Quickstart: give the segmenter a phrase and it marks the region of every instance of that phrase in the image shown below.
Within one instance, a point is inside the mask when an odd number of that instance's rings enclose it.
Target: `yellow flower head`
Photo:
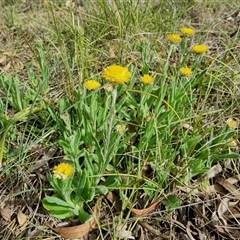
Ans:
[[[116,125],[116,130],[118,133],[122,133],[126,130],[126,126],[123,124],[120,124]]]
[[[237,122],[231,118],[229,118],[226,122],[229,127],[232,128],[236,128],[237,126]]]
[[[74,169],[70,164],[64,163],[60,163],[60,164],[54,167],[53,171],[54,177],[65,180],[68,179],[66,178],[73,174]]]
[[[184,27],[180,29],[181,33],[186,36],[191,36],[195,34],[195,30],[192,28],[190,28]]]
[[[152,84],[154,80],[153,77],[147,74],[144,74],[141,78],[141,82],[145,84]]]
[[[192,47],[192,51],[198,54],[200,54],[204,53],[208,51],[208,46],[206,45],[195,45]]]
[[[181,74],[185,76],[189,76],[192,75],[192,70],[190,68],[186,67],[184,67],[180,68],[180,70]]]
[[[87,80],[87,81],[83,83],[84,87],[88,90],[94,90],[100,88],[101,85],[98,81],[94,80],[90,79],[92,80]]]
[[[108,84],[103,88],[108,92],[112,92],[113,90],[113,85],[112,84]]]
[[[238,141],[234,138],[231,137],[227,143],[226,142],[226,146],[230,147],[235,148],[238,146]]]
[[[173,43],[177,43],[176,44],[181,42],[182,40],[181,36],[178,34],[168,34],[167,37],[168,40]]]
[[[131,74],[128,70],[127,68],[116,65],[111,65],[111,66],[104,68],[102,73],[102,77],[107,81],[113,84],[122,84],[126,83],[130,80],[131,76]]]

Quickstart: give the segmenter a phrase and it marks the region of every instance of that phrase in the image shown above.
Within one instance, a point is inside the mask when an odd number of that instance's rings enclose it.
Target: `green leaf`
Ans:
[[[74,181],[74,185],[76,189],[76,202],[81,201],[83,201],[82,196],[83,191],[85,187],[87,179],[85,171],[80,170],[77,174],[76,179]]]
[[[75,214],[74,215],[73,209],[67,206],[59,206],[54,203],[48,202],[48,201],[45,197],[43,200],[43,204],[44,208],[48,210],[52,216],[53,216],[60,219],[64,219],[76,216],[77,214],[78,216],[77,210]]]
[[[53,205],[58,206],[69,207],[73,207],[73,208],[75,207],[73,203],[71,204],[65,201],[53,196],[46,196],[44,199],[46,204],[48,201],[50,207],[51,206],[55,206]]]
[[[86,222],[92,218],[92,215],[88,213],[81,208],[80,207],[79,214],[79,219],[81,223],[85,223]]]
[[[58,218],[59,219],[65,219],[72,218],[76,216],[78,216],[72,213],[67,209],[65,210],[67,211],[50,211],[50,214],[54,217]]]
[[[232,152],[233,153],[221,154],[213,155],[212,158],[214,159],[213,162],[217,162],[224,159],[236,159],[240,158],[240,154]]]
[[[170,209],[172,209],[176,208],[180,206],[179,199],[178,200],[177,196],[173,195],[169,195],[163,202],[164,205]]]
[[[107,180],[101,183],[101,184],[107,187],[107,189],[116,187],[117,186],[121,185],[121,180],[119,176],[110,176],[106,179]]]
[[[108,188],[107,187],[103,185],[98,185],[100,186],[96,186],[95,189],[95,196],[100,195],[106,195],[108,192]]]

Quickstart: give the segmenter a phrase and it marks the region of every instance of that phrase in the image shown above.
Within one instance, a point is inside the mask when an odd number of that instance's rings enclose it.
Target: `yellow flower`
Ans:
[[[127,68],[116,65],[112,65],[108,67],[103,69],[102,76],[105,80],[113,84],[122,84],[127,83],[130,79],[131,78],[131,74],[128,70]]]
[[[232,128],[236,128],[237,126],[237,122],[231,118],[229,118],[226,122],[229,127]]]
[[[112,84],[108,84],[103,88],[108,92],[112,92],[113,90],[113,85]]]
[[[154,80],[152,76],[145,74],[144,74],[142,78],[141,76],[141,82],[143,82],[145,84],[152,84]]]
[[[238,146],[238,141],[234,138],[232,136],[226,144],[226,146],[230,147],[235,148]]]
[[[168,37],[167,38],[170,42],[175,43],[179,43],[183,40],[182,39],[179,34],[170,34],[166,36]]]
[[[184,67],[180,68],[180,70],[181,74],[185,76],[189,76],[192,75],[192,70],[190,68],[186,67]]]
[[[90,79],[91,80],[87,80],[87,81],[83,83],[84,87],[88,90],[94,90],[100,88],[101,85],[98,81]]]
[[[186,36],[191,36],[195,34],[195,30],[192,28],[190,28],[184,27],[180,29],[181,33]]]
[[[72,174],[73,174],[74,169],[70,164],[64,163],[60,163],[59,165],[55,166],[53,170],[54,176],[54,177],[65,180],[68,177]]]
[[[126,130],[126,126],[123,124],[120,124],[116,125],[116,130],[118,133],[122,133]]]
[[[192,51],[196,53],[200,54],[204,53],[208,51],[208,46],[204,45],[195,45],[192,47]]]

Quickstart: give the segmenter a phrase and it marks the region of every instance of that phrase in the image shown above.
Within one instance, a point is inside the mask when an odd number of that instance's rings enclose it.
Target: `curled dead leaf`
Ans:
[[[98,199],[95,205],[93,214],[94,216],[90,220],[83,224],[77,226],[67,227],[58,227],[54,228],[50,226],[50,225],[46,223],[47,226],[55,232],[60,235],[64,238],[73,239],[80,238],[84,236],[93,230],[96,226],[96,219],[98,215],[99,211],[99,199]]]
[[[53,231],[59,234],[64,238],[74,239],[76,238],[80,238],[84,236],[90,232],[91,230],[95,228],[96,222],[94,217],[87,222],[83,224],[76,226],[69,227],[63,228],[64,227],[51,228]]]
[[[162,198],[158,200],[147,208],[143,209],[134,209],[136,208],[131,209],[132,213],[136,216],[143,216],[147,214],[153,210],[155,210],[159,205],[162,201],[163,200]]]

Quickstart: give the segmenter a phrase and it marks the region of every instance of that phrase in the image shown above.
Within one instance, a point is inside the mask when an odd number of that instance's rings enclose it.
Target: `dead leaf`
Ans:
[[[8,56],[4,56],[0,58],[0,64],[4,62],[5,62],[5,61],[7,57]]]
[[[214,177],[221,172],[222,172],[223,169],[222,168],[220,164],[218,164],[214,165],[214,166],[210,168],[206,174],[206,178],[209,179],[213,178]]]
[[[114,207],[117,211],[120,211],[122,207],[122,203],[120,199],[112,192],[109,192],[105,197]]]
[[[160,199],[147,208],[143,209],[134,209],[136,208],[131,209],[132,213],[136,216],[143,216],[147,214],[153,210],[155,210],[159,205],[162,201],[163,200],[162,198]]]
[[[0,213],[4,220],[6,221],[10,221],[11,219],[12,212],[10,208],[3,208],[5,209],[0,209]]]
[[[228,211],[229,207],[229,203],[230,199],[229,198],[226,198],[222,199],[220,204],[219,205],[217,213],[218,211],[218,217],[222,219],[224,214]]]
[[[4,71],[8,71],[9,70],[11,66],[11,62],[9,62],[3,69]]]
[[[2,55],[5,55],[9,57],[9,56],[13,56],[13,52],[9,52],[5,51],[7,52],[2,52]]]
[[[62,228],[63,227],[51,228],[54,232],[55,232],[59,234],[64,238],[69,238],[71,239],[80,238],[84,236],[90,232],[91,230],[95,228],[96,222],[94,216],[92,219],[85,223],[77,226]]]
[[[232,194],[235,196],[240,196],[240,192],[234,185],[230,183],[225,179],[220,178],[215,181],[220,184],[222,186]]]
[[[182,123],[182,127],[188,130],[193,131],[193,127],[189,124],[184,122]]]
[[[17,217],[18,222],[21,227],[25,224],[26,224],[28,218],[27,217],[27,216],[20,211],[19,210]]]
[[[55,232],[59,234],[64,238],[74,239],[83,237],[84,236],[90,232],[90,231],[96,227],[96,218],[99,212],[99,198],[94,208],[94,217],[92,218],[87,222],[83,224],[77,226],[67,227],[59,227],[53,228],[47,224],[45,224]]]
[[[205,191],[207,194],[220,193],[224,194],[226,191],[221,185],[216,183],[216,184],[211,185],[206,187]]]
[[[239,183],[240,177],[239,175],[234,175],[236,176],[230,177],[227,179],[225,180],[228,182],[232,184],[236,184],[238,181]]]

